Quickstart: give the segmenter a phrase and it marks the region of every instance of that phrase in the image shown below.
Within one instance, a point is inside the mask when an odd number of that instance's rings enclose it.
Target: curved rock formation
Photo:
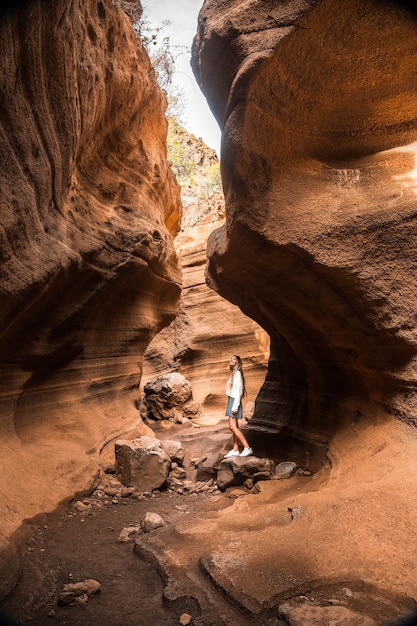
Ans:
[[[207,238],[220,221],[213,218],[211,222],[186,228],[175,238],[175,245],[182,268],[183,284],[179,316],[155,337],[146,351],[143,366],[142,386],[155,377],[168,372],[179,371],[190,381],[194,400],[202,406],[202,414],[198,421],[203,424],[215,422],[225,416],[225,393],[226,381],[229,375],[229,357],[235,352],[242,356],[247,388],[247,396],[244,402],[245,417],[251,417],[256,396],[265,379],[269,350],[269,339],[267,333],[237,307],[226,300],[207,287],[205,280]]]
[[[213,0],[206,2],[200,14],[200,29],[194,45],[194,65],[201,85],[223,129],[222,172],[226,198],[227,224],[212,236],[208,247],[210,284],[259,323],[271,335],[271,356],[267,383],[257,402],[253,424],[308,437],[330,437],[339,424],[360,411],[388,413],[416,425],[415,362],[416,345],[414,256],[410,248],[416,231],[415,204],[415,164],[417,128],[415,117],[417,79],[414,70],[417,29],[414,15],[393,3],[308,1],[279,3],[239,2],[224,3]]]
[[[399,3],[370,0],[297,0],[282,2],[206,0],[202,9],[193,54],[196,75],[223,130],[221,164],[226,200],[226,224],[209,238],[209,284],[267,330],[271,338],[271,353],[266,381],[258,397],[247,437],[257,452],[269,451],[317,471],[330,471],[324,483],[314,482],[305,494],[285,494],[280,504],[298,512],[284,532],[273,513],[269,529],[260,528],[244,545],[231,544],[240,526],[231,517],[241,519],[242,529],[254,519],[248,503],[229,516],[230,542],[224,539],[210,561],[231,592],[239,587],[244,597],[273,605],[276,594],[307,593],[313,581],[324,587],[348,580],[369,584],[383,596],[387,591],[406,594],[409,601],[417,592],[413,573],[416,554],[413,528],[417,507],[409,498],[417,486],[415,475],[417,409],[416,376],[417,357],[415,239],[417,234],[416,185],[417,17]],[[234,563],[241,553],[247,577],[244,581]],[[277,501],[274,486],[263,504]]]
[[[4,16],[0,23],[1,94],[0,99],[0,183],[2,188],[0,238],[0,416],[1,459],[0,550],[23,519],[53,508],[57,503],[84,487],[97,470],[99,450],[108,440],[130,431],[138,434],[147,432],[136,409],[143,353],[152,337],[176,316],[182,281],[171,237],[178,231],[181,216],[179,188],[166,161],[165,99],[158,87],[146,52],[135,34],[129,17],[112,0],[57,0],[52,3],[35,0]],[[123,6],[137,15],[141,4],[123,1]]]

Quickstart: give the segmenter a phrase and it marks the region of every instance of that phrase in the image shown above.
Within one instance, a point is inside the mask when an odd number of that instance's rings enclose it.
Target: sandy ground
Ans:
[[[80,499],[89,509],[81,513],[73,501],[52,514],[43,516],[34,522],[32,536],[27,540],[26,556],[20,580],[11,594],[0,603],[0,624],[14,623],[41,626],[48,624],[79,626],[167,626],[176,625],[187,619],[187,607],[171,607],[163,600],[163,583],[155,567],[139,558],[133,551],[135,532],[128,543],[120,543],[118,539],[121,531],[128,526],[139,526],[145,512],[158,512],[167,523],[180,523],[183,516],[191,516],[202,507],[210,508],[211,494],[181,495],[167,491],[138,500],[135,496],[117,499],[98,497],[97,492]],[[83,605],[77,603],[72,606],[59,606],[58,597],[65,584],[95,578],[101,585],[100,592],[93,596]],[[185,446],[188,457],[199,456],[204,449],[207,429],[188,429],[180,431],[191,438]],[[221,442],[227,443],[230,437],[225,422],[216,427],[210,419],[208,425],[217,432]],[[216,508],[230,506],[233,502],[227,494],[215,495]],[[175,439],[179,433],[173,429],[155,433],[157,437]],[[204,623],[194,617],[192,624]]]

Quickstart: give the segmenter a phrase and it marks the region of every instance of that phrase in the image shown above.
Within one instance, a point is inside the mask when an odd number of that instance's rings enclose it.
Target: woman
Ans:
[[[226,386],[226,392],[228,399],[227,403],[226,414],[229,418],[229,429],[231,430],[233,438],[233,448],[225,455],[225,459],[235,456],[245,457],[250,455],[254,452],[250,447],[245,437],[238,427],[238,420],[243,417],[242,404],[242,398],[246,395],[244,375],[242,369],[242,361],[240,356],[236,355],[231,355],[229,363],[231,374]],[[239,455],[239,442],[243,447],[242,451]]]

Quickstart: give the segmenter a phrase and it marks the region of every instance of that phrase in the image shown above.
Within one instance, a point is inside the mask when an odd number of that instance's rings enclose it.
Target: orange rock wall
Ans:
[[[362,416],[393,416],[417,425],[416,368],[416,281],[414,243],[417,233],[415,206],[417,137],[415,110],[417,98],[416,52],[417,36],[416,16],[398,4],[373,0],[335,1],[251,2],[207,0],[202,8],[193,53],[195,73],[223,130],[221,164],[226,200],[227,224],[212,235],[208,243],[209,283],[267,330],[271,338],[271,356],[265,385],[257,400],[252,427],[258,431],[271,430],[306,439],[330,439],[340,424]]]
[[[220,222],[212,221],[208,223],[185,228],[175,239],[175,245],[183,272],[183,287],[179,316],[156,336],[149,346],[144,358],[142,385],[161,374],[178,370],[190,381],[194,400],[200,403],[203,412],[198,421],[202,423],[212,423],[224,418],[226,401],[225,390],[229,373],[229,359],[232,353],[242,356],[247,392],[244,402],[245,418],[252,415],[255,398],[264,382],[269,354],[269,336],[256,322],[244,315],[238,307],[220,296],[206,285],[205,277],[206,263],[206,242],[210,234]]]
[[[136,408],[143,353],[152,336],[176,316],[182,281],[172,238],[178,230],[181,216],[179,188],[166,162],[165,100],[158,87],[146,53],[126,13],[110,0],[57,0],[52,3],[34,0],[1,17],[0,28],[0,183],[1,187],[0,258],[0,507],[0,549],[4,548],[21,520],[54,508],[58,502],[84,488],[97,471],[99,451],[105,443],[127,431],[146,432]]]
[[[226,224],[209,236],[208,284],[259,323],[272,338],[267,378],[257,400],[247,436],[257,455],[269,454],[280,461],[292,460],[313,471],[312,479],[300,484],[259,483],[261,494],[242,498],[215,518],[212,527],[196,522],[183,542],[191,552],[194,540],[215,575],[236,599],[255,611],[279,603],[279,597],[309,604],[315,601],[314,589],[327,589],[326,604],[337,590],[357,585],[385,598],[397,596],[398,608],[412,607],[417,590],[415,573],[417,505],[412,495],[416,491],[417,417],[416,235],[417,77],[417,16],[398,3],[375,0],[295,0],[284,2],[257,0],[206,0],[201,11],[193,53],[195,73],[223,130],[221,161],[226,201]],[[204,537],[216,538],[218,546],[209,553]],[[369,617],[372,603],[363,603],[361,612]],[[285,529],[282,516],[291,511],[292,517]],[[374,623],[383,623],[385,615],[380,615]]]

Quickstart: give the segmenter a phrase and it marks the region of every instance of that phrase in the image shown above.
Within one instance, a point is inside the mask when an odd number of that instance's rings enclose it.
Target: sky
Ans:
[[[197,137],[201,137],[207,145],[216,151],[220,156],[220,130],[203,94],[196,82],[190,65],[191,47],[193,38],[197,30],[198,14],[204,0],[142,0],[143,14],[143,20],[148,21],[155,27],[161,27],[161,37],[169,37],[170,46],[175,56],[175,70],[173,81],[185,94],[186,110],[184,117],[184,125],[186,129]]]

